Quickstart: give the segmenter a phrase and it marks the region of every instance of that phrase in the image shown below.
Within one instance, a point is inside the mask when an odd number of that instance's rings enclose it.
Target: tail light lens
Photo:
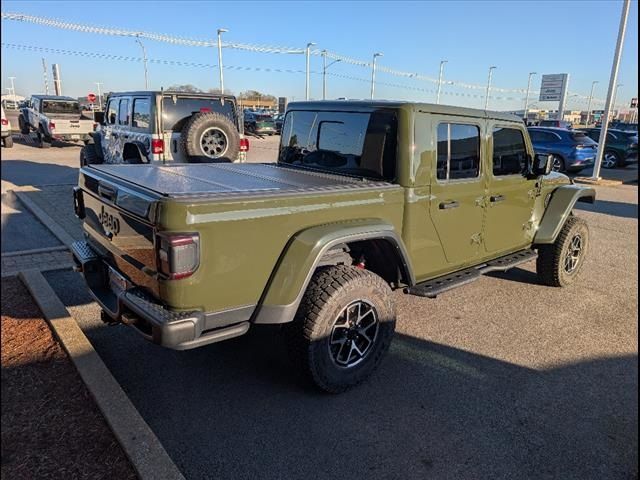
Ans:
[[[246,138],[242,138],[241,137],[239,146],[241,152],[245,152],[249,151],[249,140]]]
[[[162,154],[164,151],[164,140],[162,139],[152,139],[151,145],[153,154]]]
[[[585,148],[585,146],[581,144],[579,144],[574,147],[578,150],[581,150]]]
[[[157,235],[158,261],[158,270],[172,280],[181,279],[191,276],[197,269],[199,265],[200,254],[199,249],[199,235],[191,233],[162,233]]]
[[[198,110],[202,113],[208,113],[212,111],[211,108],[203,107]]]
[[[8,126],[8,120],[4,118],[2,119],[1,120],[1,124],[6,126],[7,124]]]
[[[50,122],[49,125],[49,130],[51,130],[55,129],[55,124],[54,122]]]
[[[94,123],[93,126],[93,131],[97,131],[96,130],[99,124],[98,123]]]

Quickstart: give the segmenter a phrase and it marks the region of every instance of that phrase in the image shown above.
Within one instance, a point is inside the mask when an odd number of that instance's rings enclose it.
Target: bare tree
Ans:
[[[197,87],[191,84],[186,84],[182,85],[171,85],[167,90],[180,92],[195,93],[203,93],[203,91]]]

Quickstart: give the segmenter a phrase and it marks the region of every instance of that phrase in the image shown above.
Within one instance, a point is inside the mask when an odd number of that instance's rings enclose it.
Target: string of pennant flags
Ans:
[[[18,13],[2,12],[1,16],[3,20],[18,21],[62,29],[87,33],[143,39],[191,47],[217,48],[217,41],[211,40],[193,39],[164,34],[82,24],[38,16]],[[88,52],[80,52],[32,46],[3,43],[3,47],[9,48],[57,53],[64,55],[84,56],[112,60],[142,62],[143,58]],[[222,48],[227,48],[259,53],[284,54],[306,54],[306,48],[226,42],[221,43]],[[406,72],[377,64],[377,71],[401,78],[438,84],[439,79],[415,72]],[[309,49],[310,55],[326,55],[327,59],[337,60],[343,63],[368,68],[372,67],[372,62],[356,59],[326,50]],[[522,96],[505,95],[495,95],[496,93],[526,95],[526,88],[506,88],[491,86],[492,100],[517,101],[523,100]],[[151,63],[177,66],[211,68],[217,68],[217,66],[203,63],[169,60],[147,59]],[[486,91],[486,85],[475,84],[447,79],[443,84],[449,87],[455,87],[460,89]],[[291,73],[305,73],[299,70],[257,67],[230,67],[225,65],[223,69]],[[435,94],[435,89],[376,81],[376,84]],[[483,94],[452,91],[448,89],[442,95],[475,98],[485,98]],[[569,91],[570,100],[575,103],[587,103],[589,96]],[[333,77],[368,82],[371,80],[330,72],[326,74]],[[591,104],[605,104],[603,99],[592,98]],[[531,88],[530,93],[532,98],[540,92]]]

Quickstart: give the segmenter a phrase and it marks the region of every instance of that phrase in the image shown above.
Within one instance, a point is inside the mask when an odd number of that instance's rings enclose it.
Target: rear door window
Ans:
[[[132,123],[132,127],[148,130],[150,126],[150,100],[147,98],[136,98],[133,100]]]
[[[478,178],[480,173],[480,134],[479,127],[475,125],[446,123],[442,123],[437,126],[437,179],[442,181],[464,179]]]

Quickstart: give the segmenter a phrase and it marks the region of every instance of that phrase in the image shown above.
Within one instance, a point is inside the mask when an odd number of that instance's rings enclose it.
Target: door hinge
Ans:
[[[523,224],[523,230],[530,230],[532,229],[534,225],[533,221],[528,221]]]
[[[480,233],[476,233],[471,236],[471,243],[480,245],[482,242],[482,234]]]

